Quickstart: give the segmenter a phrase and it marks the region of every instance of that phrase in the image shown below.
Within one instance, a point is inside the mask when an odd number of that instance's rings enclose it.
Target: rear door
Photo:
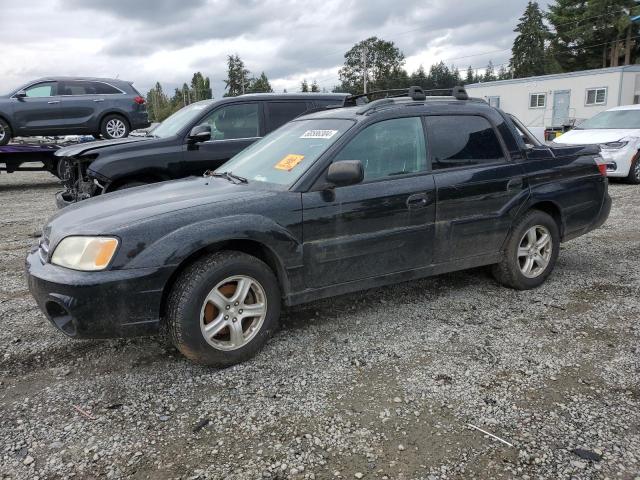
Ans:
[[[57,93],[57,82],[53,81],[41,82],[30,86],[25,89],[26,98],[15,98],[14,113],[14,121],[16,128],[16,133],[31,135],[41,134],[45,135],[49,133],[53,134],[62,127],[62,123],[60,109],[60,98]]]
[[[302,114],[314,106],[310,103],[303,100],[291,101],[270,101],[264,103],[264,112],[266,128],[266,133],[269,133]]]
[[[64,126],[70,132],[78,132],[89,131],[91,126],[95,121],[96,112],[105,101],[105,97],[98,95],[94,82],[75,80],[59,81],[58,89],[60,97],[60,108]]]
[[[212,134],[212,140],[194,145],[187,144],[183,162],[183,172],[187,175],[201,175],[207,170],[218,168],[222,164],[263,136],[264,127],[261,120],[261,102],[239,102],[223,105],[209,113],[199,124],[207,124],[211,126]]]
[[[500,136],[488,118],[478,115],[442,115],[426,117],[432,165],[435,180],[437,201],[436,263],[461,260],[477,256],[494,254],[500,251],[516,213],[528,197],[528,188],[521,163],[510,160]]]
[[[360,160],[364,165],[365,179],[359,184],[303,193],[303,245],[306,286],[313,288],[360,280],[419,268],[431,264],[435,214],[433,175],[428,172],[423,125],[420,117],[408,117],[381,121],[365,128],[343,147],[333,160]]]

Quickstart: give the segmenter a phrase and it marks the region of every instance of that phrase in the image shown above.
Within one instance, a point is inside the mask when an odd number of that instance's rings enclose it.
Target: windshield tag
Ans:
[[[339,131],[335,130],[307,130],[299,137],[302,138],[325,139],[330,139]]]
[[[281,170],[290,171],[298,164],[304,159],[304,155],[292,154],[288,154],[276,164],[274,168]]]

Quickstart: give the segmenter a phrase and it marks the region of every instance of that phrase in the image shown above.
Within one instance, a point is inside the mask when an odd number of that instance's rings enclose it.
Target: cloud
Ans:
[[[476,0],[454,8],[449,0],[326,0],[320,3],[288,0],[153,0],[96,2],[87,0],[33,0],[27,3],[9,2],[3,6],[3,26],[0,32],[0,41],[4,47],[0,62],[0,91],[6,91],[39,76],[64,75],[118,76],[135,82],[139,90],[147,90],[159,80],[168,92],[190,79],[194,71],[199,70],[211,77],[215,97],[223,94],[227,55],[238,53],[255,76],[264,71],[278,89],[297,90],[302,79],[316,80],[328,90],[338,82],[337,73],[346,51],[358,41],[373,36],[392,41],[405,53],[407,69],[412,70],[422,63],[427,68],[440,59],[464,69],[469,65],[482,68],[491,59],[495,65],[508,61],[515,25],[528,0]]]

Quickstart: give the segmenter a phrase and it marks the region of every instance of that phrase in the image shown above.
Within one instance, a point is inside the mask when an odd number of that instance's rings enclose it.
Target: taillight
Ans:
[[[141,105],[145,103],[145,99],[144,98],[140,96],[136,96],[134,99],[134,102],[137,104]]]
[[[601,156],[597,156],[593,158],[595,162],[601,175],[606,177],[607,175],[607,166],[604,160]]]

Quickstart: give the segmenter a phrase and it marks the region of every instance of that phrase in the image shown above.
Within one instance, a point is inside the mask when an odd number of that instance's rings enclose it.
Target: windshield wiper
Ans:
[[[209,172],[211,171],[205,173],[205,175],[223,178],[234,183],[238,184],[243,183],[245,184],[249,182],[246,178],[236,175],[231,172]]]

